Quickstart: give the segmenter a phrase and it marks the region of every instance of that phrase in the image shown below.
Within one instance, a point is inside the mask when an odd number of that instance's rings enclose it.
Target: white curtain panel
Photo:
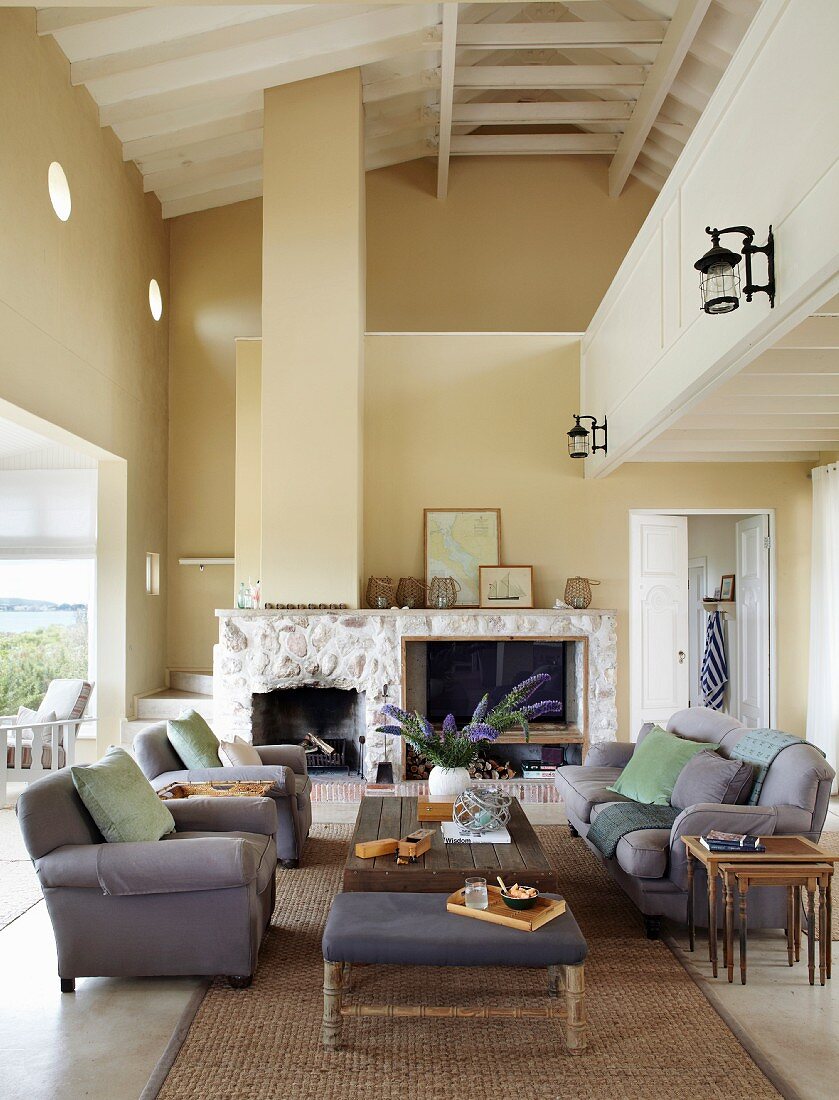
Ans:
[[[839,772],[839,463],[812,470],[813,494],[813,510],[808,708],[806,738],[823,750],[833,768]]]

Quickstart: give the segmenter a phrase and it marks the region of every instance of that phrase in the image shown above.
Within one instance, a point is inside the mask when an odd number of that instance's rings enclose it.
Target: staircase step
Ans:
[[[171,689],[212,696],[213,692],[213,676],[211,671],[199,670],[169,670],[169,683]]]
[[[213,699],[212,695],[198,693],[170,688],[137,700],[137,718],[154,721],[176,718],[186,709],[193,709],[204,717],[207,721],[211,721],[213,716]]]

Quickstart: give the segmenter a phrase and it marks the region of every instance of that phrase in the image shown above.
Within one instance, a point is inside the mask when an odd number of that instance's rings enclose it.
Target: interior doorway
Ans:
[[[710,616],[717,614],[714,647],[724,654],[726,674],[718,708],[753,728],[771,726],[775,710],[774,641],[774,512],[766,509],[721,510],[675,509],[666,511],[636,510],[630,512],[630,691],[631,735],[634,739],[644,722],[663,723],[676,711],[690,705],[709,705],[701,673]]]

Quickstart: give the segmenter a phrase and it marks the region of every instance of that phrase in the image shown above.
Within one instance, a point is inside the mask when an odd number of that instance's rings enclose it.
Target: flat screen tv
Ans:
[[[537,672],[549,673],[550,679],[528,702],[535,702],[545,699],[557,699],[565,703],[565,642],[522,641],[432,641],[427,644],[426,689],[426,713],[431,722],[441,722],[451,712],[460,726],[468,722],[476,706],[485,693],[489,695],[491,706],[496,703],[515,686]],[[547,715],[534,722],[553,724],[564,721],[563,715]]]

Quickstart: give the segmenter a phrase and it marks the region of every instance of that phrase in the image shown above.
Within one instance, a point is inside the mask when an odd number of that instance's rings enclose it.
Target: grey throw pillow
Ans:
[[[753,773],[752,766],[742,761],[723,758],[716,751],[705,750],[693,756],[684,767],[677,778],[671,797],[671,806],[681,810],[693,805],[705,803],[716,804],[735,804],[744,802],[751,788]]]

